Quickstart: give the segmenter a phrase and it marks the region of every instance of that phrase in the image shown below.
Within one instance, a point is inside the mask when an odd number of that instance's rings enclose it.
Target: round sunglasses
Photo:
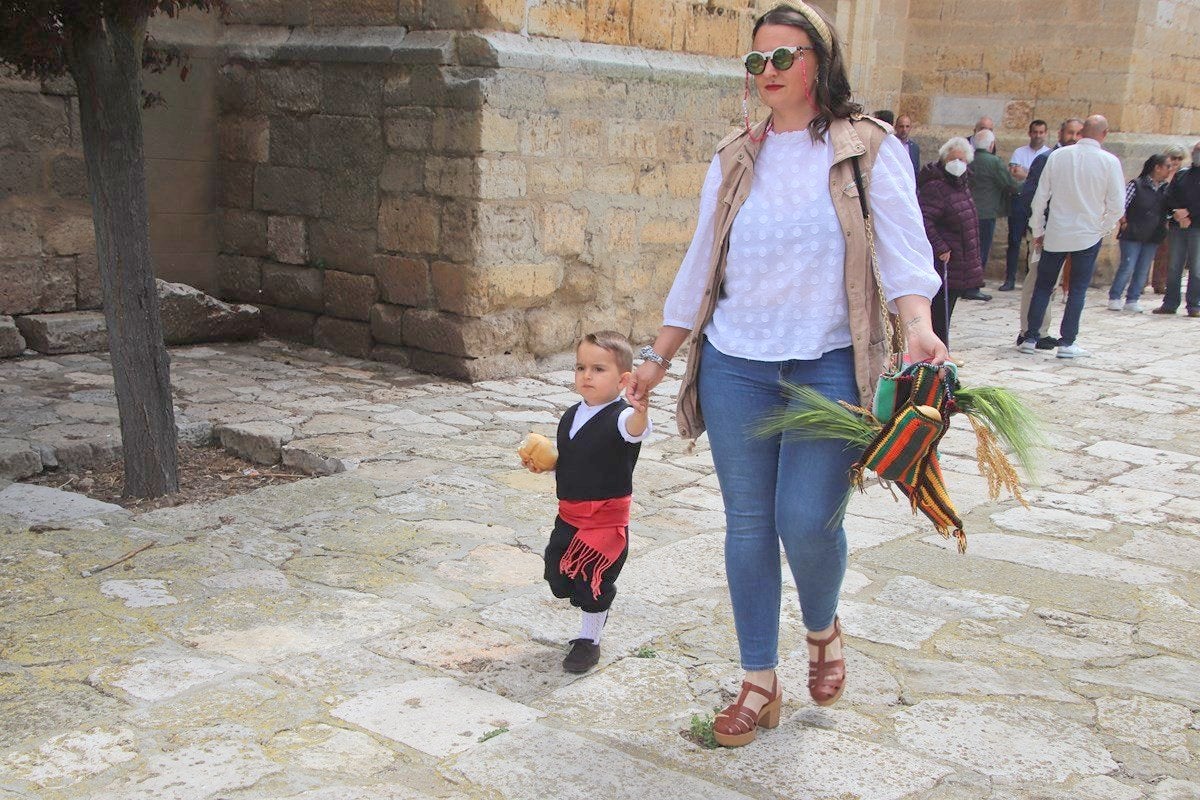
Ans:
[[[798,52],[803,59],[805,51],[814,51],[815,47],[807,46],[781,46],[770,53],[759,51],[752,51],[743,56],[743,60],[746,70],[752,75],[761,75],[765,70],[768,59],[778,71],[787,71],[794,63]]]

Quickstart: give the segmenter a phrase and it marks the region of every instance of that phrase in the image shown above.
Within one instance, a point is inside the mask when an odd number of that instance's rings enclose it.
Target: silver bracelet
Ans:
[[[645,345],[639,352],[639,357],[645,361],[649,361],[657,364],[665,370],[669,370],[671,366],[671,361],[656,353],[651,345]]]

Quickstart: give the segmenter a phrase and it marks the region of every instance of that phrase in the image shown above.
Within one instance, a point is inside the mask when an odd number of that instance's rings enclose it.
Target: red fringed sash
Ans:
[[[570,578],[575,578],[591,567],[590,584],[594,598],[599,598],[603,573],[620,557],[625,548],[626,534],[630,516],[631,496],[594,501],[559,500],[559,516],[568,524],[579,529],[560,561],[559,568],[561,573]]]

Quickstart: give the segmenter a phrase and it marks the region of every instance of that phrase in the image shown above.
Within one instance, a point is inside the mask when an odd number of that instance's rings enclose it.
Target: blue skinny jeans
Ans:
[[[782,585],[780,541],[796,583],[805,627],[816,632],[832,626],[847,565],[848,550],[843,520],[849,489],[849,469],[861,452],[834,440],[802,441],[788,435],[759,436],[754,429],[770,413],[787,407],[789,400],[781,389],[780,381],[810,386],[831,399],[859,403],[851,347],[826,353],[817,360],[755,361],[725,355],[705,341],[700,369],[699,396],[726,511],[725,563],[743,670],[772,670],[777,664]]]
[[[1124,293],[1126,303],[1138,302],[1145,286],[1159,243],[1132,241],[1123,239],[1119,240],[1120,262],[1109,291],[1109,301],[1119,300]]]

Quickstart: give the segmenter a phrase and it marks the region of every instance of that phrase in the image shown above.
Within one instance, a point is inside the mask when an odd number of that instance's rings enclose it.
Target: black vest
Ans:
[[[631,444],[622,437],[617,426],[618,417],[628,405],[624,400],[618,400],[603,409],[583,425],[572,440],[568,435],[580,404],[573,405],[561,418],[557,433],[558,460],[556,468],[557,498],[564,500],[602,500],[632,495],[632,476],[640,451],[641,443]]]
[[[1154,190],[1149,177],[1134,179],[1135,190],[1134,195],[1125,212],[1126,228],[1118,235],[1119,239],[1137,242],[1157,243],[1164,240],[1166,232],[1166,207],[1165,186],[1160,190]]]

